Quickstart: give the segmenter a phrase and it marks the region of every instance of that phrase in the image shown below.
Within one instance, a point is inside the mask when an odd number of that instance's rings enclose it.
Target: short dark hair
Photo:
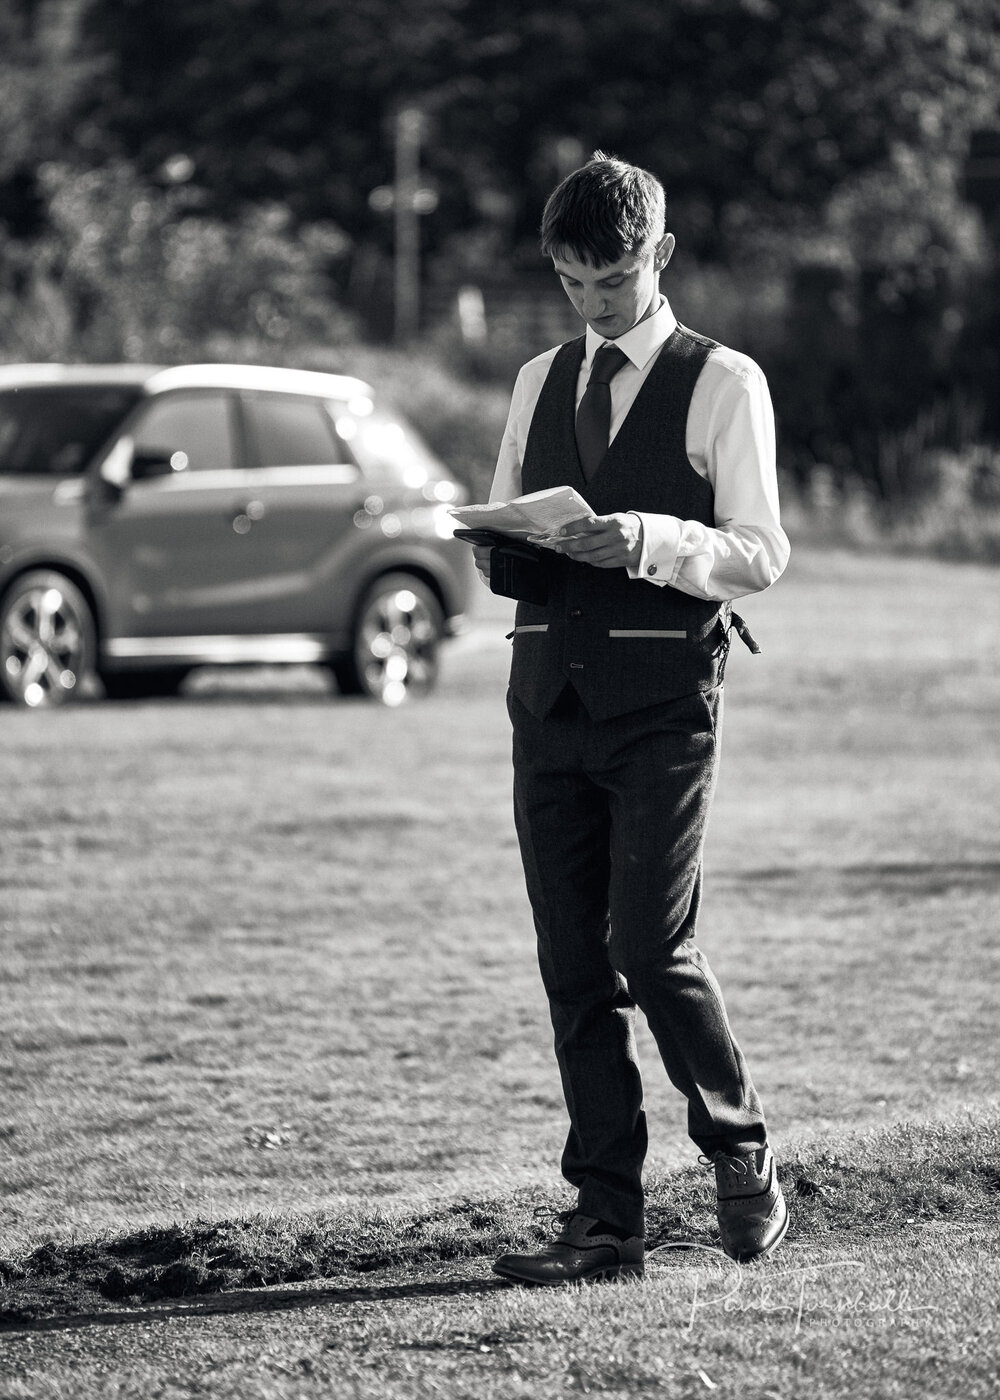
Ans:
[[[590,266],[603,266],[657,244],[665,232],[665,197],[662,184],[652,173],[597,150],[587,163],[566,177],[551,194],[544,209],[540,233],[541,251],[548,256],[568,252]]]

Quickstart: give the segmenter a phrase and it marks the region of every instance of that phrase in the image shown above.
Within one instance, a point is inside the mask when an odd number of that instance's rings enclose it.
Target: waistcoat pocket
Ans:
[[[688,635],[687,630],[667,629],[609,629],[608,636],[613,639],[661,639],[686,640]]]

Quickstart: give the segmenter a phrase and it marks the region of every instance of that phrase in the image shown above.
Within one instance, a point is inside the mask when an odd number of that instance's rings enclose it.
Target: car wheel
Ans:
[[[397,706],[409,697],[429,691],[437,680],[440,644],[444,631],[443,612],[435,595],[424,582],[406,573],[391,573],[377,580],[363,597],[354,622],[352,652],[334,659],[331,665],[342,693],[365,695],[389,706]]]
[[[192,668],[187,666],[168,666],[135,671],[101,672],[100,676],[106,697],[112,699],[162,698],[176,695]]]
[[[0,603],[0,697],[26,708],[48,708],[75,699],[90,666],[94,650],[95,629],[92,611],[80,589],[66,577],[54,571],[39,570],[17,578]]]

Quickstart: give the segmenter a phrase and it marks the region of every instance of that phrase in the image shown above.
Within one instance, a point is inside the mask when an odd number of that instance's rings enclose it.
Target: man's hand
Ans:
[[[545,544],[560,553],[577,561],[603,568],[625,567],[631,564],[637,564],[641,554],[642,540],[642,524],[638,516],[624,511],[601,517],[590,517],[565,525],[556,535],[532,537],[534,541]]]
[[[490,559],[492,546],[486,545],[473,545],[474,562],[482,580],[488,586],[490,582]]]

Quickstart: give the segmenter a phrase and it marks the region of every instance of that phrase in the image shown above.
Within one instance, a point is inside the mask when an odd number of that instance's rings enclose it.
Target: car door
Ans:
[[[345,626],[351,602],[350,573],[367,540],[355,520],[371,523],[363,508],[371,489],[334,426],[335,407],[316,397],[266,391],[245,392],[240,396],[248,458],[254,469],[256,513],[253,531],[265,560],[261,566],[261,578],[266,580],[266,614],[271,631],[326,634]]]
[[[223,390],[180,390],[157,395],[139,407],[126,427],[126,435],[112,451],[137,464],[115,492],[93,493],[88,520],[89,546],[104,575],[108,608],[108,636],[130,638],[238,634],[257,630],[258,564],[252,530],[255,475],[240,450],[236,397]],[[136,474],[143,458],[170,459],[171,471],[147,479]]]

